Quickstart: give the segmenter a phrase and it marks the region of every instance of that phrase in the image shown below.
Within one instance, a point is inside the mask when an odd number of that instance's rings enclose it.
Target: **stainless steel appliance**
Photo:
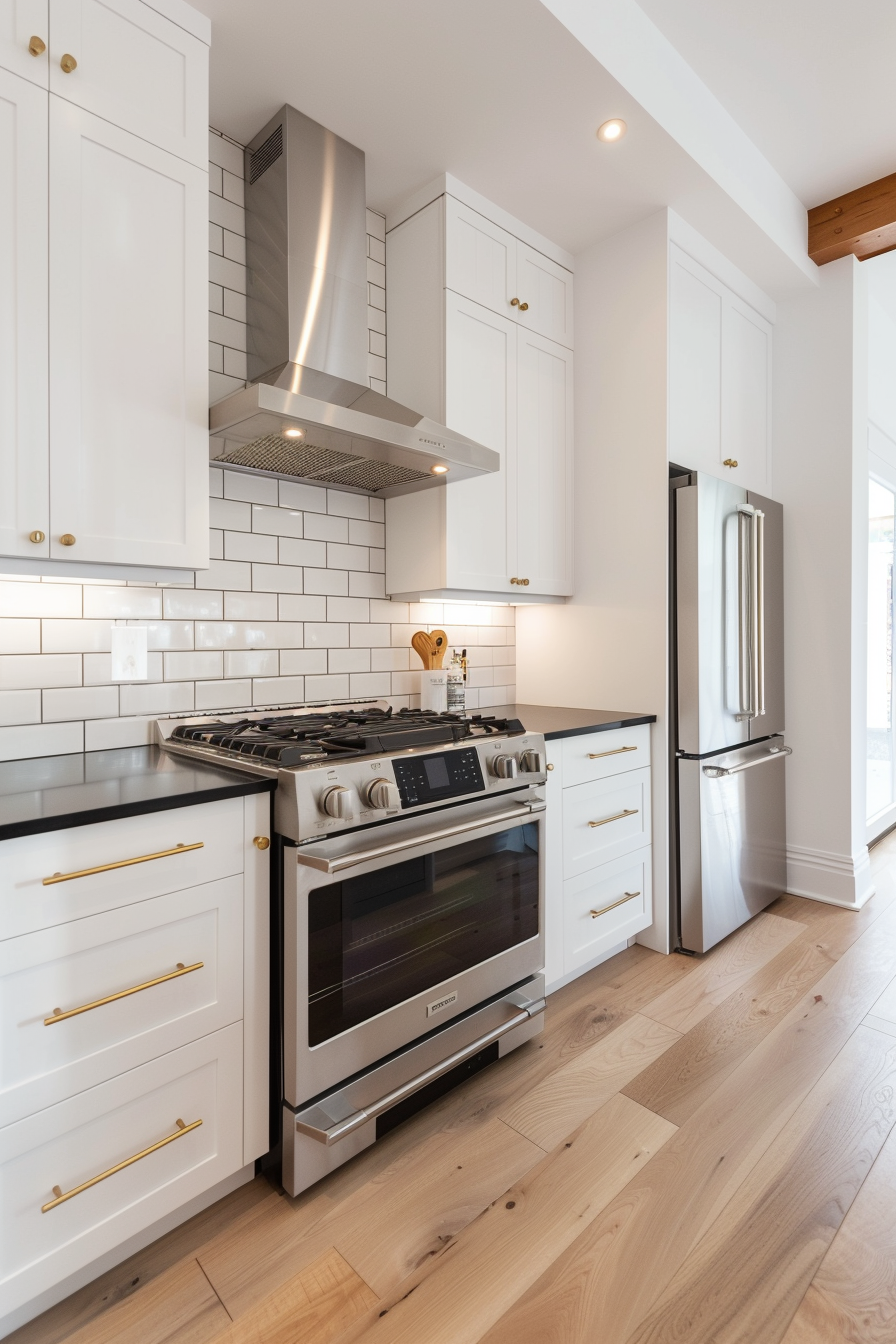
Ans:
[[[290,106],[283,106],[246,149],[247,306],[249,383],[210,408],[210,433],[226,441],[221,461],[240,469],[336,485],[387,497],[499,470],[500,455],[371,389],[368,382],[367,267],[365,153]]]
[[[672,476],[672,669],[674,757],[672,798],[673,898],[682,949],[704,953],[780,895],[786,886],[784,758],[792,751],[784,742],[783,585],[782,505],[726,481],[693,471]]]
[[[294,1195],[368,1145],[412,1108],[463,1074],[504,1054],[541,1030],[544,1005],[543,890],[544,740],[516,720],[398,711],[382,704],[164,720],[158,724],[161,742],[170,750],[277,776],[274,809],[282,878],[282,1069],[283,1183]]]

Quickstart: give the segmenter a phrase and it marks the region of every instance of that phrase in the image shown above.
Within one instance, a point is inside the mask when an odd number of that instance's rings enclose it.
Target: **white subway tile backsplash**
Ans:
[[[252,586],[252,563],[221,560],[212,560],[207,570],[196,571],[196,582],[204,589],[250,590]]]
[[[227,560],[254,561],[276,564],[278,559],[278,548],[277,537],[255,533],[224,531],[224,556]]]
[[[209,131],[209,161],[235,174],[242,175],[243,167],[244,151],[232,142],[213,130]]]
[[[366,212],[366,228],[367,234],[381,241],[385,241],[386,220],[384,216],[368,208]]]
[[[325,567],[327,563],[327,543],[309,540],[295,537],[279,537],[279,564],[284,565],[296,565],[318,567]]]
[[[328,542],[348,542],[349,536],[349,519],[339,516],[320,513],[306,513],[304,517],[304,535],[307,539]]]
[[[196,647],[204,649],[218,648],[225,649],[267,648],[274,649],[286,647],[299,648],[303,646],[303,624],[295,622],[274,622],[223,622],[197,623],[195,629]]]
[[[420,688],[420,668],[416,670],[408,671],[396,671],[391,673],[392,694],[419,694]]]
[[[209,372],[209,406],[225,396],[243,386],[243,381],[221,373]]]
[[[235,234],[245,236],[245,211],[242,206],[227,198],[214,192],[209,192],[209,217],[212,222],[219,225]]]
[[[375,622],[405,624],[410,621],[409,604],[402,601],[383,600],[370,602],[370,619]]]
[[[349,595],[354,596],[374,598],[385,598],[385,576],[381,573],[350,572],[349,577]]]
[[[374,236],[368,233],[367,248],[368,257],[375,261],[385,265],[386,254],[385,241],[378,236]]]
[[[318,623],[307,622],[304,627],[305,641],[305,648],[316,648],[349,647],[349,624],[336,622]]]
[[[195,689],[196,694],[195,707],[197,711],[205,711],[213,709],[236,708],[248,706],[252,703],[252,690],[251,681],[247,679],[226,680],[198,682]]]
[[[213,620],[220,619],[224,616],[223,601],[224,596],[221,591],[200,589],[190,590],[166,589],[163,593],[163,614],[166,619],[179,620]]]
[[[378,573],[385,574],[385,550],[372,547],[369,550],[369,557],[370,571]]]
[[[333,596],[349,596],[348,571],[306,568],[304,575],[304,591],[309,594],[313,594]]]
[[[282,594],[278,597],[279,607],[279,619],[290,621],[324,621],[326,617],[326,597],[317,595],[304,595]]]
[[[255,679],[253,683],[253,704],[257,706],[271,705],[269,706],[296,704],[304,700],[306,695],[304,678],[300,676]]]
[[[241,171],[237,172],[225,171],[223,175],[223,194],[225,198],[233,202],[240,207],[244,207],[244,180]]]
[[[349,523],[349,541],[353,546],[366,547],[385,547],[385,524],[355,519],[351,519]]]
[[[208,368],[210,372],[224,373],[224,348],[221,344],[209,341],[208,346]]]
[[[72,723],[34,724],[18,726],[0,727],[0,760],[19,760],[34,757],[81,752],[84,748],[84,721]]]
[[[0,726],[9,726],[41,722],[41,691],[37,689],[19,689],[15,690],[0,691]]]
[[[252,564],[252,587],[254,591],[303,593],[303,571],[300,567],[281,565]]]
[[[117,749],[155,743],[155,719],[151,717],[125,717],[87,721],[85,725],[84,751]]]
[[[244,351],[232,349],[226,346],[223,350],[223,372],[227,375],[246,382],[248,376],[247,369],[247,356]]]
[[[277,677],[280,666],[280,655],[276,649],[261,649],[257,650],[224,651],[224,674],[225,678],[238,677]]]
[[[369,571],[369,556],[367,547],[347,545],[335,543],[327,543],[326,564],[328,568],[364,571]]]
[[[223,195],[223,168],[217,164],[209,162],[209,190],[218,195]]]
[[[368,649],[362,648],[331,648],[328,653],[328,665],[327,670],[331,673],[357,673],[370,671],[370,653]]]
[[[223,615],[227,621],[276,621],[278,617],[278,598],[276,594],[260,593],[237,593],[223,593],[224,605]]]
[[[0,689],[18,689],[79,686],[82,682],[82,662],[79,654],[60,654],[56,655],[0,655]]]
[[[251,506],[246,502],[223,498],[210,500],[210,527],[230,530],[251,531]],[[225,479],[225,488],[231,474],[226,472]]]
[[[370,602],[362,598],[351,598],[329,597],[327,601],[326,620],[331,621],[345,621],[368,622]]]
[[[42,692],[42,718],[44,722],[69,721],[84,719],[108,718],[117,714],[119,706],[119,686],[87,686],[64,689],[47,689]]]
[[[61,620],[48,619],[41,622],[40,649],[44,654],[65,653],[89,653],[110,651],[112,620],[75,619]]]
[[[370,623],[352,623],[350,627],[350,645],[361,647],[389,647],[391,638],[391,627],[387,625]]]
[[[209,250],[210,254],[223,255],[224,250],[223,243],[223,229],[219,226],[209,221]]]
[[[302,510],[306,512],[321,513],[327,513],[327,493],[326,489],[296,482],[280,480],[279,485],[279,503],[282,508]]]
[[[211,342],[215,342],[233,349],[245,351],[247,334],[246,324],[237,322],[220,314],[210,313],[209,318],[209,338]]]
[[[226,258],[235,261],[244,268],[246,264],[246,253],[245,238],[225,229],[223,233],[223,253]]]
[[[128,621],[129,625],[146,627],[147,633],[147,646],[149,650],[167,651],[172,650],[192,650],[194,645],[194,624],[189,621],[161,621],[155,622],[139,621]]]
[[[229,289],[223,289],[223,310],[224,315],[242,323],[247,323],[247,302],[245,294]]]
[[[244,501],[254,505],[277,505],[278,493],[278,480],[270,478],[261,477],[224,469],[224,495],[226,499]]]
[[[83,658],[83,675],[84,685],[102,685],[111,683],[111,655],[107,653],[85,654]],[[147,656],[147,681],[152,682],[162,681],[163,676],[163,656],[161,652],[149,652]]]
[[[303,515],[301,511],[294,509],[281,508],[274,506],[254,505],[252,509],[252,528],[253,532],[301,539],[303,535]],[[265,484],[276,483],[265,481]]]
[[[367,496],[329,489],[327,489],[327,509],[328,513],[349,518],[361,519],[365,520],[369,519],[369,500]]]
[[[164,653],[164,677],[166,681],[179,681],[223,678],[223,654],[219,651],[205,651],[168,652]]]
[[[365,673],[353,673],[350,678],[350,696],[373,697],[386,696],[390,694],[392,689],[392,674],[386,672],[378,673],[369,672]]]
[[[194,709],[194,685],[192,681],[180,683],[176,682],[158,683],[122,683],[120,687],[120,711],[122,715],[138,714],[143,715],[161,715]]]
[[[368,332],[373,331],[386,334],[386,312],[373,307],[368,303],[367,314],[367,320]],[[217,258],[210,257],[210,264]]]
[[[399,647],[378,647],[370,649],[370,667],[372,671],[406,671],[409,667],[409,658],[410,650]]]
[[[35,617],[79,618],[82,614],[82,592],[78,586],[57,583],[10,581],[0,580],[0,617]]]
[[[210,528],[209,531],[209,560],[219,560],[224,558],[223,530]]]
[[[328,652],[326,648],[307,648],[303,649],[285,649],[280,652],[280,670],[283,675],[301,674],[319,674],[326,673],[328,669]]]
[[[308,701],[319,701],[348,699],[350,694],[348,673],[340,675],[310,676],[305,678],[305,694]]]
[[[246,289],[246,268],[220,254],[213,253],[209,258],[209,279],[225,288],[245,293]]]
[[[13,618],[0,619],[0,653],[21,654],[41,652],[41,623],[39,619]]]
[[[220,498],[223,494],[223,471],[220,467],[209,466],[209,492],[210,498]]]

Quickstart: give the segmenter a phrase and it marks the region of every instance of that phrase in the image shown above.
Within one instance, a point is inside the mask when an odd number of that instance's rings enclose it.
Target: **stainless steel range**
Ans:
[[[393,710],[383,702],[159,721],[160,740],[168,750],[276,776],[275,813],[278,870],[282,878],[282,1094],[284,1187],[298,1194],[463,1075],[514,1049],[542,1029],[545,741],[517,720]]]

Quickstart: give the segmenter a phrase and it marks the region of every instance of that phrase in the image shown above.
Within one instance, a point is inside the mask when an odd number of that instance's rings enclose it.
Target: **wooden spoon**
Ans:
[[[435,650],[435,646],[430,635],[423,631],[416,631],[412,637],[411,642],[412,646],[421,659],[424,669],[431,670],[433,665],[432,661]]]
[[[443,661],[447,648],[448,643],[446,631],[437,629],[430,632],[430,638],[433,643],[435,652],[432,665],[434,669],[441,669],[443,665]]]

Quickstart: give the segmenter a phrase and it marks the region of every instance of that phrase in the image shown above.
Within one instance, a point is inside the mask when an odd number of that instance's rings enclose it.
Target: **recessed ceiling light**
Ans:
[[[614,142],[619,140],[625,135],[627,127],[625,121],[621,119],[615,118],[602,123],[596,132],[597,138],[604,142]]]
[[[449,470],[448,466],[441,464],[435,464],[430,468],[431,474],[440,475],[446,474]]]
[[[282,429],[282,436],[287,439],[297,441],[302,441],[305,437],[305,430],[297,426],[287,426]]]

